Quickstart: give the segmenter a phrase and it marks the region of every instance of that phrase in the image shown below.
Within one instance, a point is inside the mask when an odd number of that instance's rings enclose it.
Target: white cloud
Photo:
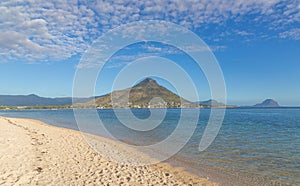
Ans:
[[[78,9],[76,4],[65,1],[44,2],[38,1],[21,1],[17,3],[14,1],[4,1],[0,3],[0,31],[1,35],[0,44],[0,52],[9,55],[11,60],[14,57],[18,57],[29,60],[33,60],[37,59],[40,61],[49,59],[65,59],[70,57],[75,54],[83,52],[88,46],[93,35],[99,35],[98,31],[95,31],[96,27],[95,25],[96,21],[92,18],[93,10],[82,8]],[[88,25],[92,28],[87,28]]]
[[[243,30],[242,31],[236,30],[236,34],[238,35],[245,36],[253,35],[253,34]]]
[[[280,38],[287,39],[287,38],[290,39],[296,40],[300,40],[300,28],[296,28],[280,33],[279,36]]]
[[[200,32],[205,32],[208,24],[214,24],[225,27],[228,19],[243,23],[245,15],[255,15],[252,21],[269,29],[276,30],[280,33],[279,37],[284,38],[297,39],[297,31],[291,31],[300,21],[300,5],[298,0],[290,0],[286,1],[274,0],[262,0],[258,1],[250,0],[180,0],[154,0],[150,1],[134,0],[104,1],[105,0],[90,1],[82,2],[84,1],[53,0],[44,1],[32,0],[2,0],[0,3],[0,53],[11,58],[19,57],[31,60],[64,59],[71,57],[73,55],[82,53],[96,38],[109,29],[114,28],[122,24],[140,20],[148,20],[152,19],[170,21],[176,23],[193,30],[200,30]],[[245,37],[249,36],[250,31],[241,29],[238,33],[233,31],[229,34],[237,34]],[[157,28],[162,30],[165,28]]]
[[[225,46],[210,46],[209,48],[204,46],[201,47],[197,46],[186,46],[182,48],[183,51],[180,50],[174,47],[166,45],[164,46],[150,43],[146,42],[146,43],[130,46],[127,47],[123,49],[123,52],[115,54],[106,65],[105,68],[117,68],[122,67],[132,62],[141,58],[147,57],[154,56],[166,57],[168,55],[179,54],[183,54],[183,52],[199,52],[211,50],[212,51],[216,51],[223,50],[227,47]],[[86,68],[90,67],[88,63]],[[85,67],[84,65],[79,67],[81,67],[81,68]],[[89,60],[92,61],[94,60]]]

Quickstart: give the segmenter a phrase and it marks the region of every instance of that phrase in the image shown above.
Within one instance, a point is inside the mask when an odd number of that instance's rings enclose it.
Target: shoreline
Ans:
[[[1,135],[0,140],[1,144],[0,163],[1,170],[4,174],[0,176],[0,184],[20,184],[29,185],[42,184],[52,185],[63,184],[90,185],[97,184],[120,185],[165,185],[219,185],[206,178],[202,178],[185,170],[183,167],[177,167],[165,162],[158,163],[153,165],[137,166],[132,166],[119,164],[107,159],[99,154],[87,144],[80,131],[53,126],[35,119],[9,118],[0,116],[0,127]],[[103,151],[113,150],[120,153],[121,144],[119,144],[115,141],[101,137],[87,134],[93,138],[96,138],[108,146]],[[146,155],[131,149],[127,149],[128,153],[137,157],[150,158]]]

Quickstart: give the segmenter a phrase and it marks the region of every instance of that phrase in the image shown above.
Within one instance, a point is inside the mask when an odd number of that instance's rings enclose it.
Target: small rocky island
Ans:
[[[254,105],[253,107],[281,107],[278,103],[278,102],[272,99],[267,99],[262,102]]]

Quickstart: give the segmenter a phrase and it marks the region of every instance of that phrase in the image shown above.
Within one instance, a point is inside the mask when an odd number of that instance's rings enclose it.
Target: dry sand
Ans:
[[[45,124],[39,121],[28,119],[21,119],[0,117],[0,185],[128,185],[132,186],[139,185],[207,185],[218,185],[205,178],[200,178],[183,170],[182,168],[173,167],[165,163],[159,163],[154,165],[140,166],[131,166],[122,164],[118,164],[105,158],[91,148],[84,139],[80,132],[56,127]],[[118,150],[119,147],[111,140],[102,138],[98,138],[106,144],[107,150]],[[140,154],[129,149],[128,153]]]

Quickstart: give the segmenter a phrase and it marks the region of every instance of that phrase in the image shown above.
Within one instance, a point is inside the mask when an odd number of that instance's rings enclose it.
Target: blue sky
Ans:
[[[29,94],[34,93],[41,96],[52,97],[71,96],[74,74],[81,57],[94,40],[111,29],[121,25],[135,21],[154,20],[163,20],[178,24],[196,33],[213,51],[223,71],[227,87],[228,103],[232,104],[247,105],[259,102],[266,98],[273,98],[283,105],[300,105],[300,88],[299,84],[300,76],[300,2],[296,0],[281,1],[277,0],[262,0],[258,1],[248,0],[217,0],[213,1],[205,0],[139,1],[134,0],[113,2],[102,1],[67,1],[63,0],[40,2],[42,1],[23,1],[5,0],[0,2],[0,94]],[[193,71],[193,62],[188,56],[178,53],[175,48],[154,43],[141,43],[129,47],[115,55],[107,65],[103,76],[97,83],[96,94],[100,95],[110,91],[111,82],[117,73],[133,59],[149,54],[162,56],[173,60],[182,65],[189,72],[196,83],[203,100],[210,98],[209,88],[203,74]],[[164,81],[158,80],[164,85],[168,86]]]

